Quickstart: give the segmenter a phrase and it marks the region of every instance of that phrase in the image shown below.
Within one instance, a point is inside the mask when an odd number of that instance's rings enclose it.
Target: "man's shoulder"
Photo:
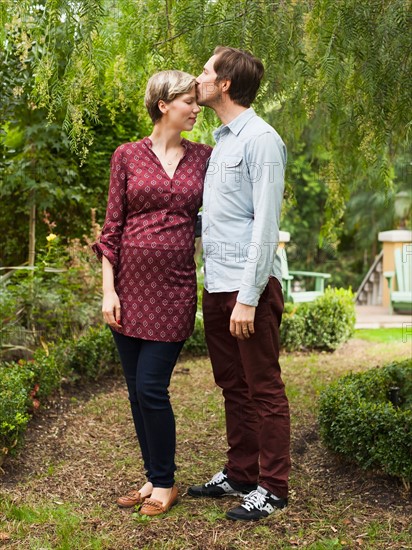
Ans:
[[[269,152],[276,149],[281,156],[285,164],[287,159],[287,151],[286,146],[281,137],[278,133],[272,126],[259,116],[255,115],[243,129],[239,137],[243,142],[247,154],[252,156],[252,158],[257,154],[261,154],[263,150]]]
[[[265,151],[272,156],[274,150],[277,150],[285,165],[287,161],[287,151],[286,146],[281,137],[278,133],[272,126],[259,116],[255,115],[243,129],[240,136],[247,155],[252,159],[257,155],[262,155],[264,150]]]
[[[283,141],[281,137],[274,127],[272,126],[261,117],[256,114],[248,122],[243,129],[243,133],[253,139],[258,136],[267,134],[272,135],[278,142],[278,140],[283,143]]]

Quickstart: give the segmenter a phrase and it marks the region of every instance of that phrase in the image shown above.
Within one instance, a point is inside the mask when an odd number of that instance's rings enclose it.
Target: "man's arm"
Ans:
[[[274,134],[268,132],[255,138],[250,146],[246,160],[249,171],[253,189],[253,199],[254,217],[252,237],[247,254],[247,259],[236,304],[231,316],[230,329],[232,335],[242,339],[249,337],[254,331],[254,320],[255,310],[260,297],[268,282],[279,240],[279,229],[281,206],[283,198],[284,184],[284,176],[286,161],[286,149]]]

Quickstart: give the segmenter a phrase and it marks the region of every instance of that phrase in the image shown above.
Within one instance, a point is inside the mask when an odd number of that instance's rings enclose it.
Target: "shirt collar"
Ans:
[[[218,141],[222,133],[226,128],[230,131],[237,136],[246,124],[252,117],[257,116],[253,108],[248,108],[243,112],[231,121],[226,125],[222,125],[213,132],[214,137],[216,141]]]

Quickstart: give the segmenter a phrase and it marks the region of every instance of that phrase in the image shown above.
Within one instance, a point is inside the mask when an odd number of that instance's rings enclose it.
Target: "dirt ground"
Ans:
[[[184,494],[188,485],[206,479],[221,467],[226,448],[220,394],[214,386],[206,359],[180,361],[175,370],[171,392],[178,425],[178,479],[181,495],[180,504],[163,520],[141,521],[131,510],[118,510],[114,503],[117,496],[143,481],[123,380],[120,376],[110,376],[100,381],[80,386],[66,386],[32,419],[23,447],[15,457],[8,457],[2,466],[0,497],[7,498],[17,506],[59,505],[68,502],[83,518],[82,529],[107,535],[107,548],[130,550],[137,548],[225,549],[314,548],[364,548],[401,549],[412,548],[412,497],[399,480],[374,472],[367,472],[338,458],[326,450],[319,440],[316,418],[312,413],[303,414],[297,404],[292,406],[292,416],[295,410],[292,437],[292,455],[293,467],[289,507],[276,517],[258,523],[236,525],[223,519],[224,512],[235,503],[227,499],[209,502],[205,499],[194,500]],[[28,539],[13,540],[13,536],[2,543],[8,548],[28,548]],[[36,533],[51,533],[53,526],[46,523],[36,527]],[[370,344],[354,341],[353,348],[346,348],[346,353]],[[201,387],[201,396],[197,397],[195,389]]]

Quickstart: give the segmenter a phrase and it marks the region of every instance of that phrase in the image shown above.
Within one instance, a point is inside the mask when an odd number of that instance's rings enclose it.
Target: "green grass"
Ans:
[[[324,539],[318,542],[316,542],[312,544],[308,547],[308,550],[326,550],[338,548],[343,549],[341,548],[345,546],[345,544],[341,542],[339,538],[335,538],[331,539]]]
[[[63,504],[39,503],[35,506],[21,505],[17,507],[11,500],[1,498],[0,503],[0,531],[4,532],[13,527],[13,537],[14,541],[30,539],[29,547],[23,542],[21,547],[29,548],[35,550],[57,549],[62,550],[84,549],[101,550],[108,548],[107,543],[107,536],[100,537],[91,532],[86,519],[80,514],[76,512],[71,504]]]
[[[405,328],[390,328],[368,329],[359,329],[355,331],[355,338],[359,338],[367,341],[381,343],[394,343],[411,342],[412,346],[412,328],[409,324],[409,330],[405,319]]]
[[[400,506],[382,505],[367,498],[367,475],[360,477],[358,484],[351,485],[350,472],[344,485],[333,475],[336,459],[328,455],[315,436],[318,392],[336,378],[351,371],[358,372],[408,355],[411,347],[401,342],[380,339],[376,341],[354,341],[333,354],[323,353],[282,354],[281,363],[292,412],[292,438],[295,446],[291,479],[290,506],[279,514],[257,523],[236,524],[225,520],[225,512],[237,503],[237,499],[208,500],[191,498],[185,494],[187,486],[210,478],[224,464],[226,448],[223,403],[220,390],[214,384],[210,362],[206,357],[179,361],[174,374],[170,390],[177,426],[177,479],[181,494],[178,505],[162,518],[141,517],[136,510],[118,510],[114,499],[127,487],[143,481],[144,475],[134,436],[126,390],[121,384],[94,395],[89,400],[75,399],[58,443],[63,453],[54,458],[42,449],[41,436],[35,447],[22,449],[27,461],[40,453],[45,469],[22,477],[20,481],[0,490],[0,532],[10,535],[10,549],[46,550],[205,550],[213,547],[219,550],[285,550],[299,548],[322,550],[337,548],[371,550],[399,550],[412,547],[409,518]],[[393,502],[399,503],[398,495],[393,493]],[[366,332],[394,332],[386,330]]]

